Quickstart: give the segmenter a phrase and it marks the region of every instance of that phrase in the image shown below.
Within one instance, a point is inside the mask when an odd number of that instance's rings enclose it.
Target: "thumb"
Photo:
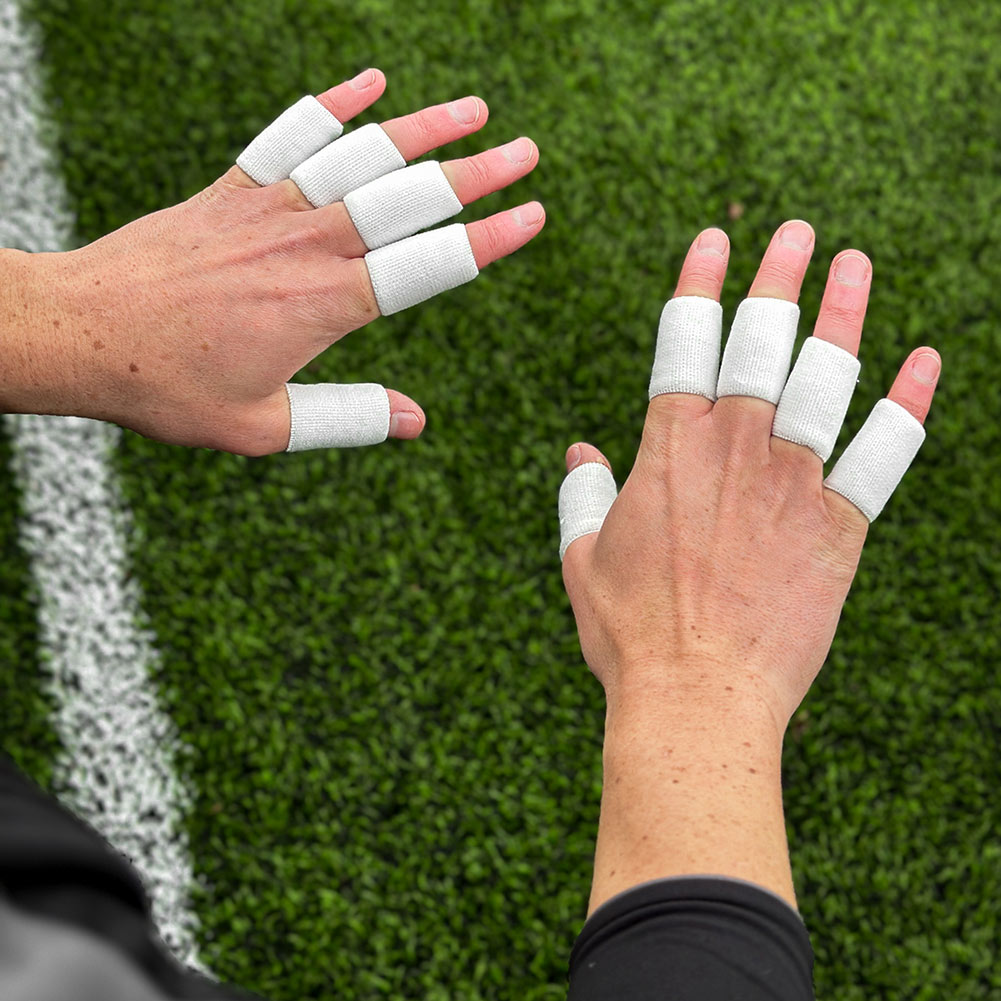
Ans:
[[[569,546],[579,539],[599,532],[606,516],[617,496],[617,490],[610,463],[598,449],[588,443],[577,443],[567,450],[566,461],[568,472],[559,490],[560,557],[563,561]]]
[[[287,431],[285,451],[292,452],[320,448],[339,448],[378,444],[390,437],[411,439],[419,436],[426,422],[422,408],[408,396],[374,383],[342,384],[308,384],[286,383],[283,392],[287,398],[287,407],[282,408],[284,426]]]

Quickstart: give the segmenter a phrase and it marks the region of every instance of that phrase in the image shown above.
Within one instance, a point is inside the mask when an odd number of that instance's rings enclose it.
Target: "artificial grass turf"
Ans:
[[[188,823],[199,877],[204,959],[221,976],[272,998],[561,998],[569,950],[586,912],[600,795],[603,694],[583,663],[559,572],[556,503],[565,447],[581,438],[602,447],[623,483],[639,445],[658,316],[690,241],[703,226],[722,225],[733,243],[723,303],[728,319],[749,285],[771,232],[787,217],[808,218],[819,237],[803,290],[799,346],[812,328],[831,257],[848,245],[867,251],[875,265],[859,382],[833,463],[914,346],[933,344],[945,362],[922,451],[871,531],[829,660],[792,724],[784,752],[786,814],[800,908],[813,938],[818,998],[1001,998],[995,955],[1001,878],[998,653],[999,509],[996,291],[999,285],[1001,11],[993,4],[740,3],[463,5],[352,3],[35,2],[28,8],[44,33],[49,105],[60,126],[59,151],[83,242],[193,193],[223,172],[251,137],[292,101],[376,64],[388,74],[388,93],[353,126],[475,92],[492,108],[483,131],[437,154],[459,157],[527,133],[541,146],[541,165],[527,180],[464,211],[462,222],[539,197],[549,221],[534,243],[462,288],[349,335],[309,366],[301,381],[378,381],[414,396],[429,415],[420,441],[256,460],[160,445],[127,433],[118,461],[136,526],[132,558],[162,655],[163,697],[194,754],[183,762],[199,803]],[[44,707],[31,688],[37,662],[5,667],[5,747],[39,780]],[[36,629],[24,611],[25,569],[11,558],[3,578],[8,657],[31,651]],[[9,555],[15,520],[0,522]]]

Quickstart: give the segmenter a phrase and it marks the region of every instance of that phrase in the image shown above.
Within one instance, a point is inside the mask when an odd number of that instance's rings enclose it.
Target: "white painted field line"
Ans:
[[[158,706],[150,670],[158,663],[150,632],[143,628],[137,583],[128,576],[126,544],[131,522],[109,462],[122,434],[117,426],[84,419],[28,415],[3,415],[12,439],[14,466],[26,514],[19,531],[40,595],[40,640],[46,686],[58,707],[54,724],[65,748],[54,769],[62,800],[135,864],[150,895],[154,918],[165,944],[179,961],[217,980],[197,959],[197,916],[190,910],[188,894],[194,878],[182,819],[192,800],[175,773],[175,759],[183,751],[172,722]],[[42,142],[37,39],[22,20],[17,0],[0,0],[0,245],[35,252],[71,247],[72,226],[63,185]]]

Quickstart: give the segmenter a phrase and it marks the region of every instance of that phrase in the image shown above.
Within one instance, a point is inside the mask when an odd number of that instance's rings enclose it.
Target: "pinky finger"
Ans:
[[[901,368],[887,397],[904,408],[923,424],[929,411],[941,369],[941,358],[935,349],[928,347],[921,347],[914,350]]]
[[[467,233],[476,263],[479,269],[521,248],[540,232],[545,222],[545,212],[541,203],[533,201],[508,211],[502,212],[467,225]]]

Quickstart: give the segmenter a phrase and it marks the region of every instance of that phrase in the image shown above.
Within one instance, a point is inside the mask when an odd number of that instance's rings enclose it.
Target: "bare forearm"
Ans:
[[[587,916],[613,896],[647,880],[680,875],[712,874],[738,877],[768,888],[796,907],[784,820],[781,780],[782,736],[770,714],[737,698],[712,704],[639,687],[609,698],[604,742],[604,778],[593,885]]]

